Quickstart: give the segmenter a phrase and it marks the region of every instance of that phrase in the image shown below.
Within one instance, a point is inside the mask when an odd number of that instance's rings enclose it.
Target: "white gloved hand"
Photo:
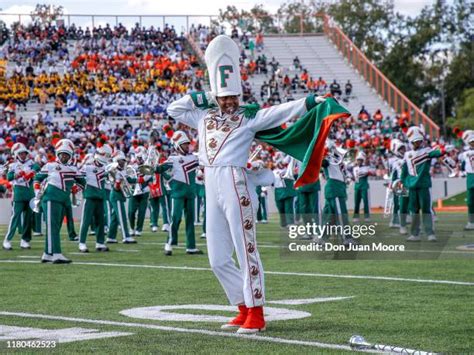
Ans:
[[[455,149],[454,145],[450,144],[449,144],[445,146],[445,152],[448,153],[449,153]]]
[[[205,93],[206,100],[207,100],[209,105],[214,105],[218,106],[218,105],[217,101],[215,97],[212,93],[212,92],[209,91]]]
[[[316,96],[314,97],[316,104],[319,104],[326,101],[326,98],[323,96]]]

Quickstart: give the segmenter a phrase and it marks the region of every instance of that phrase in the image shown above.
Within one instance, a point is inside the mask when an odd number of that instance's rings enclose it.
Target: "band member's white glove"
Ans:
[[[449,144],[445,146],[445,152],[448,153],[449,153],[455,149],[454,145],[450,144]]]
[[[326,101],[326,98],[323,96],[315,96],[315,100],[316,104],[318,104]]]
[[[218,104],[216,98],[212,93],[212,92],[209,91],[205,93],[206,100],[207,100],[209,105],[214,105],[218,106]]]

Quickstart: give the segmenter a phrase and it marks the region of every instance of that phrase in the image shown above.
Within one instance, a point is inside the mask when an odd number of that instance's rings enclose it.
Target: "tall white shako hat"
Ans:
[[[424,129],[418,126],[413,126],[408,129],[407,134],[408,141],[411,143],[418,141],[422,141],[425,139],[424,134]]]
[[[237,45],[229,36],[223,35],[219,35],[210,42],[205,53],[205,61],[208,69],[211,92],[214,97],[235,96],[242,96],[242,88],[240,72],[240,65],[239,61],[240,55],[239,49]]]

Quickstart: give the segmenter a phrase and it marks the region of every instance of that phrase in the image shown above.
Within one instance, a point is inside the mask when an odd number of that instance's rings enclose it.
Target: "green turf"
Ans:
[[[41,314],[220,331],[220,323],[169,322],[129,318],[118,313],[129,308],[162,305],[207,304],[228,305],[225,295],[211,271],[164,269],[137,267],[125,267],[120,265],[149,265],[209,267],[207,256],[187,256],[182,249],[176,249],[172,257],[164,256],[162,250],[165,234],[147,232],[133,245],[114,244],[110,253],[70,254],[77,251],[77,244],[63,239],[63,251],[77,264],[65,265],[46,265],[38,263],[43,247],[43,237],[35,237],[31,250],[20,251],[18,235],[14,240],[15,251],[0,251],[0,260],[26,261],[28,263],[0,263],[0,311],[37,313]],[[309,312],[312,316],[303,319],[269,322],[265,336],[296,340],[315,341],[334,344],[346,344],[351,335],[360,334],[370,341],[440,352],[474,352],[474,309],[472,305],[474,286],[377,280],[266,274],[267,300],[295,299],[341,296],[355,296],[341,301],[288,306],[273,306]],[[474,242],[474,232],[464,232],[465,216],[456,214],[439,214],[438,234],[450,236],[444,244],[443,253],[432,260],[317,260],[305,257],[287,257],[280,252],[280,230],[273,217],[269,225],[258,225],[258,238],[261,244],[260,252],[266,271],[300,272],[317,274],[362,275],[474,282],[474,271],[472,257],[456,250],[456,246]],[[291,344],[281,344],[198,334],[192,334],[116,326],[4,316],[0,316],[0,324],[50,329],[78,327],[135,333],[131,336],[59,344],[56,349],[43,351],[57,353],[254,353],[334,353],[338,351]],[[229,316],[227,312],[189,310],[184,313]],[[383,227],[379,232],[394,239],[398,238],[396,231]],[[91,265],[78,265],[78,261],[117,264],[119,266]],[[4,341],[0,340],[0,352],[6,351]],[[90,235],[88,245],[93,248],[93,237]],[[422,248],[429,248],[428,242],[421,242]],[[387,222],[377,219],[381,226]],[[35,258],[19,258],[27,255]],[[0,232],[5,233],[5,225]]]
[[[443,200],[443,206],[464,206],[466,205],[467,193],[466,191],[461,193],[447,198]]]

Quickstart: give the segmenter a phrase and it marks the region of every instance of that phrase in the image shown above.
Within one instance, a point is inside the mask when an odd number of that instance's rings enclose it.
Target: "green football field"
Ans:
[[[0,251],[0,352],[38,352],[31,348],[13,348],[8,339],[29,339],[28,332],[49,332],[51,339],[59,340],[55,347],[41,351],[57,353],[256,353],[334,353],[349,352],[348,339],[355,334],[363,335],[368,342],[400,346],[425,351],[463,353],[474,352],[474,253],[456,249],[461,245],[474,243],[474,232],[463,232],[466,215],[440,214],[437,226],[443,251],[428,259],[418,260],[414,257],[402,260],[390,257],[373,260],[322,260],[297,254],[288,256],[281,252],[281,230],[273,217],[269,225],[258,225],[259,250],[265,267],[267,310],[278,319],[267,321],[267,331],[255,336],[238,336],[234,333],[221,331],[222,317],[231,317],[234,313],[229,310],[224,293],[210,269],[206,255],[186,255],[183,248],[175,249],[173,257],[163,256],[164,233],[145,233],[135,245],[112,244],[110,253],[78,254],[76,243],[68,241],[65,234],[62,242],[64,254],[74,261],[69,265],[40,264],[39,259],[43,249],[44,237],[34,237],[31,250],[19,250],[19,236],[13,240],[14,251]],[[387,239],[402,241],[395,230],[389,230],[379,218],[379,232]],[[417,245],[419,254],[430,254],[430,243],[423,241]],[[94,339],[81,339],[82,334],[95,334]],[[93,250],[94,237],[89,236],[88,245]],[[61,342],[64,333],[69,333],[68,342]],[[198,240],[199,246],[205,251],[204,240]],[[1,226],[0,233],[5,233],[7,227]]]

